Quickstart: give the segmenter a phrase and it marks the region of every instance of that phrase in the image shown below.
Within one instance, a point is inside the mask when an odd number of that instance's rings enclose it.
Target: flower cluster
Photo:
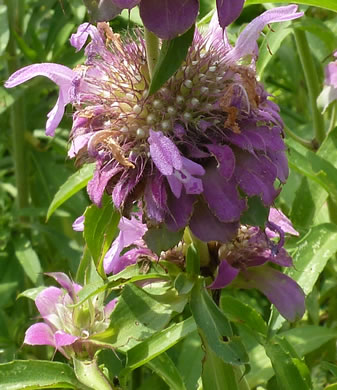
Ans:
[[[83,287],[71,281],[68,276],[60,272],[46,274],[52,277],[59,283],[62,288],[54,287],[48,287],[38,294],[35,300],[36,306],[44,322],[40,322],[33,325],[28,328],[25,335],[24,343],[31,345],[49,345],[60,351],[65,357],[69,358],[75,353],[82,353],[83,347],[89,347],[91,343],[90,336],[102,332],[107,329],[110,323],[110,315],[114,308],[116,303],[116,299],[112,300],[104,308],[101,294],[91,298],[78,307],[70,306],[77,303],[78,299],[77,295]]]
[[[235,280],[236,287],[243,288],[255,288],[261,291],[287,320],[294,321],[302,317],[305,310],[305,296],[302,290],[295,281],[280,271],[265,264],[270,262],[282,267],[292,267],[293,263],[291,258],[283,247],[284,241],[284,234],[287,233],[294,235],[298,235],[298,231],[294,230],[289,219],[284,216],[281,211],[271,208],[269,216],[268,228],[264,230],[260,228],[251,226],[241,225],[237,236],[230,242],[222,245],[219,249],[219,258],[220,262],[217,276],[214,281],[209,287],[213,289],[217,289],[224,288]],[[275,236],[279,236],[279,240],[276,244],[274,240]]]
[[[22,69],[12,75],[6,83],[6,87],[12,87],[38,75],[47,76],[61,87],[57,104],[48,115],[47,134],[53,134],[63,115],[65,105],[71,101],[75,109],[69,157],[77,157],[78,161],[96,161],[96,171],[88,187],[91,200],[99,206],[104,190],[111,194],[114,204],[127,215],[135,202],[141,202],[148,222],[152,224],[164,223],[172,230],[178,230],[188,225],[193,233],[202,240],[227,242],[236,235],[241,215],[247,208],[247,198],[255,196],[260,197],[265,206],[270,206],[280,191],[274,184],[286,181],[288,169],[283,140],[283,127],[277,105],[268,99],[268,94],[256,80],[254,65],[257,55],[256,40],[266,24],[294,19],[302,15],[294,5],[269,10],[258,17],[243,30],[234,48],[230,45],[215,13],[205,37],[196,31],[194,40],[182,68],[154,95],[148,96],[149,77],[145,57],[145,46],[142,39],[124,42],[104,24],[99,24],[98,28],[88,24],[81,25],[70,41],[79,50],[83,47],[89,34],[92,40],[85,48],[87,62],[73,70],[57,64],[36,64]],[[239,61],[248,59],[248,65],[242,65]]]

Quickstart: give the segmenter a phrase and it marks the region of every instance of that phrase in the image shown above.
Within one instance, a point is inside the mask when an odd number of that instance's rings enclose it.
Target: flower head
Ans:
[[[222,245],[219,250],[219,256],[220,262],[216,279],[209,287],[215,289],[224,288],[237,278],[236,285],[242,288],[255,288],[260,290],[276,307],[283,316],[290,321],[294,321],[302,317],[305,310],[304,293],[294,280],[281,272],[267,265],[268,261],[283,267],[291,267],[293,264],[291,258],[283,247],[284,239],[284,233],[299,235],[293,228],[289,220],[279,211],[275,209],[271,209],[269,216],[269,228],[264,231],[257,227],[246,226],[242,225],[239,230],[238,235],[229,243]],[[272,239],[279,234],[279,242],[275,243]]]
[[[90,344],[90,336],[102,332],[108,327],[110,322],[109,318],[117,300],[112,300],[104,308],[101,297],[95,296],[78,307],[70,307],[77,302],[77,294],[83,287],[71,281],[68,276],[60,272],[47,274],[56,280],[62,288],[54,287],[48,287],[38,294],[35,300],[36,305],[44,322],[40,322],[33,325],[28,328],[25,335],[24,343],[31,345],[49,345],[55,348],[68,358],[76,351],[82,352],[82,344]]]
[[[83,47],[89,34],[92,40],[85,48],[87,60],[84,65],[75,69],[71,84],[73,105],[75,109],[71,138],[72,144],[69,154],[80,162],[96,161],[96,172],[87,187],[91,200],[99,206],[105,190],[111,195],[115,206],[127,216],[135,202],[141,202],[149,224],[165,223],[170,230],[179,230],[187,225],[200,240],[228,242],[236,235],[241,215],[247,208],[247,198],[256,196],[260,197],[265,206],[270,206],[280,191],[274,184],[285,182],[288,172],[283,135],[283,126],[277,105],[268,99],[268,94],[256,80],[254,64],[257,55],[256,40],[263,27],[269,23],[301,17],[295,5],[266,11],[243,30],[234,48],[229,44],[216,14],[205,37],[197,31],[183,66],[174,74],[160,90],[151,96],[148,95],[149,80],[144,43],[141,37],[124,42],[104,24],[99,24],[97,28],[88,24],[81,25],[70,41],[79,50]],[[250,65],[242,65],[238,61],[249,56],[253,60]],[[17,84],[23,81],[18,73],[10,77]],[[149,3],[141,0],[142,5]],[[227,3],[219,1],[218,5]]]

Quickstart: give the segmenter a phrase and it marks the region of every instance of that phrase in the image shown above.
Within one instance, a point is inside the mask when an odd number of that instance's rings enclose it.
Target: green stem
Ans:
[[[309,47],[305,32],[298,29],[294,29],[294,34],[297,48],[302,66],[307,87],[309,96],[309,100],[311,108],[315,137],[319,144],[321,144],[325,138],[326,134],[325,133],[323,116],[321,114],[317,106],[317,98],[320,92],[321,88],[318,79],[313,58]]]
[[[96,390],[113,390],[114,388],[109,382],[108,380],[102,372],[97,365],[96,360],[83,361],[73,357],[74,371],[76,376],[79,381],[90,388]]]
[[[25,114],[24,97],[22,96],[16,99],[11,108],[10,113],[11,121],[12,143],[15,174],[16,185],[18,193],[17,198],[17,205],[19,209],[26,208],[29,203],[29,198],[28,179],[26,157],[25,148],[26,150],[24,132],[25,134]],[[11,32],[15,31],[19,34],[21,33],[22,19],[22,12],[20,15],[19,11],[24,9],[24,0],[6,0],[8,15],[8,22]],[[17,49],[14,35],[12,32],[8,45],[8,59],[7,61],[8,73],[11,74],[17,70],[20,66],[18,57],[17,56]]]
[[[159,55],[159,40],[157,36],[150,31],[145,27],[144,28],[144,35],[146,46],[146,55],[150,78],[152,79],[153,74],[155,66],[157,62]]]
[[[304,139],[296,134],[286,126],[284,128],[286,135],[294,139],[295,141],[309,149],[315,151],[318,149],[317,140],[315,143],[315,140],[308,140]]]
[[[184,240],[187,244],[189,243],[193,243],[195,248],[196,248],[200,258],[200,266],[204,267],[208,265],[210,262],[210,256],[209,252],[208,245],[207,243],[200,240],[193,234],[189,228],[186,228],[184,232]]]

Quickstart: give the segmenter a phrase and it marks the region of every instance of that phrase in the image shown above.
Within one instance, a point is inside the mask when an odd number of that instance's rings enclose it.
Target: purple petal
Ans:
[[[277,176],[282,183],[286,183],[289,174],[289,170],[288,163],[286,155],[284,151],[273,151],[275,152],[268,153],[268,156],[273,163],[277,169]]]
[[[164,176],[158,173],[148,180],[144,192],[144,198],[146,206],[146,210],[148,215],[150,219],[153,219],[158,222],[162,222],[164,218],[166,211],[167,196],[166,189],[164,183]]]
[[[76,137],[72,139],[71,144],[71,146],[68,152],[68,157],[70,158],[74,158],[82,148],[86,146],[88,143],[93,134],[94,133],[86,133],[88,134],[83,134]]]
[[[175,175],[170,175],[166,177],[169,184],[170,188],[172,192],[175,196],[176,198],[180,198],[183,185],[182,181],[178,179]]]
[[[203,194],[210,208],[221,222],[231,222],[238,221],[242,212],[246,208],[246,204],[245,200],[241,198],[238,192],[236,182],[232,181],[226,181],[219,172],[214,163],[207,168],[206,173],[203,178],[204,190]]]
[[[217,10],[219,21],[220,27],[224,28],[234,21],[236,19],[237,19],[240,14],[242,10],[243,6],[245,0],[216,0]]]
[[[250,23],[245,28],[240,34],[235,46],[224,58],[226,62],[234,62],[248,55],[256,54],[257,48],[256,42],[261,32],[266,25],[275,22],[281,22],[296,19],[303,16],[303,12],[296,12],[298,7],[297,5],[288,5],[290,6],[278,7],[268,10],[256,18]]]
[[[50,273],[45,274],[53,278],[66,290],[73,301],[75,301],[75,297],[78,291],[79,291],[83,288],[79,285],[71,281],[71,280],[65,273],[59,272],[54,272]]]
[[[55,347],[56,347],[56,343],[54,337],[53,331],[52,330],[47,324],[43,323],[36,323],[28,328],[26,331],[25,336],[24,343],[30,345],[49,345]]]
[[[57,348],[59,349],[60,347],[72,345],[75,341],[79,339],[78,337],[72,335],[62,331],[56,331],[54,336],[55,338],[55,343]]]
[[[205,242],[214,241],[219,241],[225,243],[229,241],[234,237],[237,232],[238,227],[238,223],[223,223],[218,219],[214,215],[209,209],[206,203],[199,200],[194,207],[194,211],[192,216],[190,220],[189,226],[192,232],[201,240]]]
[[[84,222],[85,218],[84,215],[82,215],[79,217],[73,222],[72,227],[74,231],[83,232],[84,230]]]
[[[104,310],[105,317],[109,318],[115,307],[118,301],[118,298],[115,298],[113,299],[105,305]]]
[[[267,266],[257,267],[251,268],[243,273],[249,287],[257,288],[273,303],[282,316],[286,318],[289,321],[293,322],[301,318],[305,311],[305,296],[303,291],[297,283],[289,277],[281,272]]]
[[[100,22],[109,21],[119,14],[121,12],[121,8],[120,8],[116,6],[112,3],[112,0],[83,0],[83,1],[87,7],[92,19],[96,22]]]
[[[179,151],[175,144],[171,141],[168,137],[164,136],[162,132],[157,132],[150,130],[150,135],[148,139],[150,146],[150,153],[153,161],[156,166],[160,172],[164,175],[172,175],[174,169],[180,170],[182,167],[182,159]]]
[[[232,267],[224,258],[220,263],[217,276],[213,282],[208,288],[213,289],[220,289],[225,287],[233,281],[237,276],[240,271],[239,269]]]
[[[5,88],[11,88],[27,81],[36,76],[44,76],[48,78],[58,85],[60,89],[59,93],[59,97],[55,106],[49,113],[46,125],[46,134],[52,136],[53,136],[57,127],[61,121],[64,114],[64,109],[67,104],[71,102],[71,96],[73,88],[72,83],[76,77],[76,73],[66,66],[50,63],[42,63],[40,64],[34,64],[23,68],[17,71],[9,77],[5,84]]]
[[[170,194],[168,194],[168,198],[167,203],[168,212],[165,221],[169,229],[173,231],[177,231],[187,226],[193,210],[193,206],[196,200],[196,196],[188,195],[183,191],[179,199],[176,198]]]
[[[60,297],[64,295],[64,293],[61,288],[54,287],[53,286],[45,289],[38,294],[35,300],[35,303],[42,317],[45,317],[52,313],[56,312],[55,306],[59,302],[60,298]]]
[[[299,234],[293,227],[291,222],[281,211],[277,209],[272,207],[270,210],[268,219],[269,221],[274,223],[275,224],[280,228],[281,228],[284,233],[288,233],[295,236],[299,236]],[[271,232],[268,232],[268,237],[270,233],[272,237],[273,237],[277,236]]]
[[[229,146],[225,145],[206,145],[206,146],[210,152],[214,155],[218,163],[218,170],[219,172],[223,177],[224,178],[228,180],[232,177],[235,167],[235,156],[232,150]]]
[[[152,256],[153,258],[153,254],[149,249],[145,248],[134,248],[127,252],[123,255],[120,257],[114,259],[115,261],[111,263],[110,267],[112,274],[116,274],[120,272],[128,266],[131,265],[135,264],[141,256]]]
[[[125,8],[130,9],[134,7],[138,4],[139,4],[141,0],[112,0],[112,3],[116,5],[116,6],[120,8],[125,9]]]
[[[140,4],[140,15],[145,26],[159,37],[166,40],[171,39],[187,31],[194,23],[197,17],[199,8],[199,0],[142,0]]]

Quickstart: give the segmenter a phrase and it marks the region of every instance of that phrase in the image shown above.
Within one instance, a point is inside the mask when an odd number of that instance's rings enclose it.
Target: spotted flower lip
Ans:
[[[61,272],[55,272],[46,274],[52,277],[60,284],[61,288],[55,287],[48,287],[38,294],[35,300],[37,308],[44,322],[35,323],[27,329],[25,336],[24,343],[31,345],[49,345],[60,351],[65,357],[70,358],[70,355],[74,353],[75,343],[79,345],[84,341],[90,344],[90,336],[103,331],[108,327],[110,322],[109,317],[115,306],[117,301],[116,299],[112,300],[104,307],[99,307],[102,301],[95,296],[92,300],[91,305],[91,310],[84,308],[83,313],[81,311],[83,306],[77,308],[71,307],[77,300],[77,294],[83,287],[71,281],[67,275]]]
[[[89,35],[91,40],[85,47],[87,62],[73,71],[65,70],[66,85],[61,84],[60,95],[67,95],[75,109],[69,156],[75,157],[79,163],[96,162],[96,171],[87,188],[91,201],[100,206],[104,191],[111,195],[114,205],[127,217],[134,204],[140,202],[148,225],[165,224],[171,230],[176,231],[188,226],[200,240],[228,242],[237,234],[241,215],[247,210],[249,197],[259,197],[266,207],[271,206],[288,176],[288,168],[283,139],[283,125],[277,105],[268,99],[268,94],[256,80],[254,58],[249,65],[243,65],[237,60],[248,55],[257,55],[256,39],[266,23],[297,18],[302,15],[295,5],[273,9],[265,12],[247,26],[234,47],[230,46],[215,14],[206,35],[196,31],[193,43],[182,66],[158,92],[148,97],[149,78],[146,61],[145,43],[139,33],[138,40],[123,41],[104,24],[96,27],[85,22],[71,38],[71,42],[78,51],[83,48]],[[41,64],[20,70],[30,78],[40,74]],[[27,81],[20,72],[11,76],[9,87]],[[55,68],[55,78],[59,73],[59,68]],[[143,0],[139,4],[148,4]]]
[[[281,272],[267,265],[268,261],[284,267],[290,267],[293,265],[291,257],[287,253],[283,246],[284,241],[283,237],[285,233],[289,233],[293,235],[298,235],[298,233],[292,226],[289,220],[281,211],[271,208],[269,216],[269,226],[274,230],[268,229],[264,231],[257,227],[241,226],[238,236],[230,243],[220,247],[219,254],[220,262],[217,276],[209,288],[214,289],[220,289],[225,287],[235,280],[235,286],[242,288],[256,288],[262,292],[287,320],[291,321],[295,321],[303,316],[305,309],[305,296],[302,290],[295,281]],[[274,238],[276,231],[279,236],[279,243],[276,243],[270,239]]]

